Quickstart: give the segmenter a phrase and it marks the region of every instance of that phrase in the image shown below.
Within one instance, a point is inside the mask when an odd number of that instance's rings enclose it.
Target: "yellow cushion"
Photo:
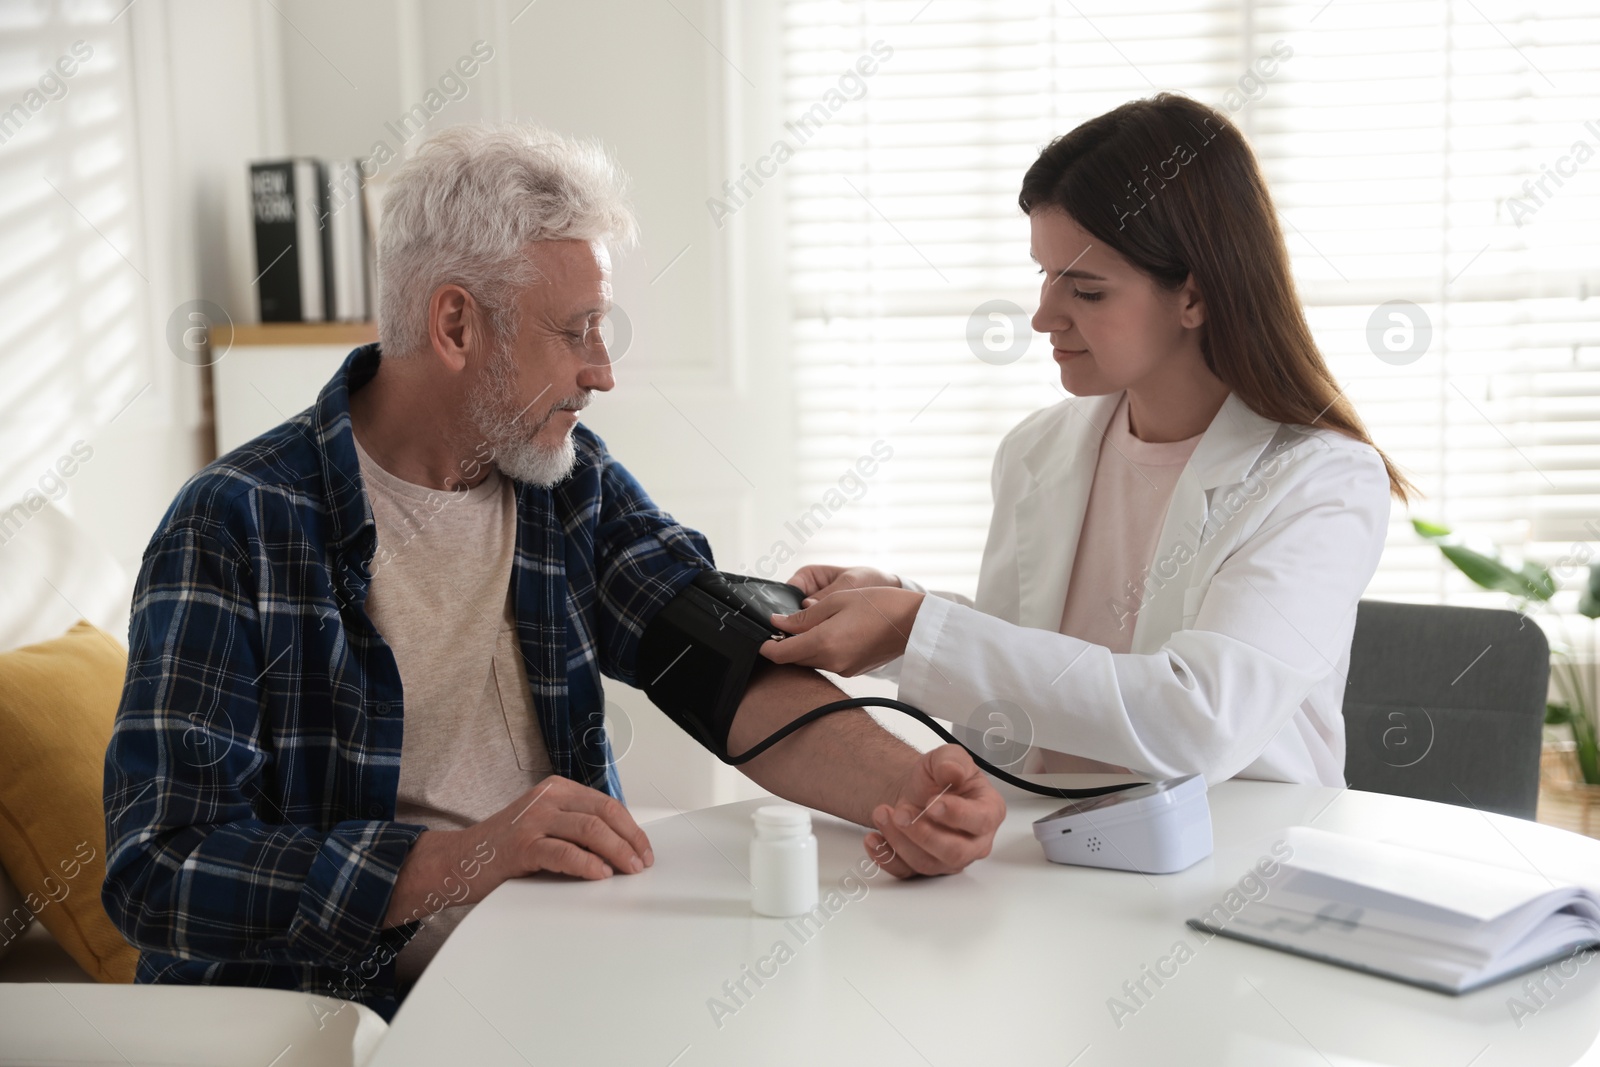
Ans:
[[[0,654],[0,860],[35,915],[81,967],[101,982],[132,982],[138,955],[112,924],[101,903],[101,888],[105,875],[105,830],[103,810],[104,759],[125,675],[127,653],[115,639],[87,622],[80,622],[59,638]]]

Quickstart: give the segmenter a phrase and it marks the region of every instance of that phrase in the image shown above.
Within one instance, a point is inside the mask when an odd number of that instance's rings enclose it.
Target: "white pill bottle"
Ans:
[[[758,808],[752,815],[756,833],[750,844],[751,880],[753,884],[753,910],[758,914],[771,917],[792,917],[811,911],[818,902],[818,844],[812,831],[810,813],[803,808],[787,805],[769,805]]]

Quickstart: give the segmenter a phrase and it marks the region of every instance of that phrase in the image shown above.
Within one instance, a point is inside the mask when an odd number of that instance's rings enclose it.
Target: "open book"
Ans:
[[[1391,844],[1348,837],[1306,827],[1293,827],[1284,834],[1294,853],[1262,895],[1231,914],[1224,908],[1188,922],[1195,928],[1455,994],[1539,967],[1600,941],[1600,894],[1584,886],[1550,881],[1543,876]]]

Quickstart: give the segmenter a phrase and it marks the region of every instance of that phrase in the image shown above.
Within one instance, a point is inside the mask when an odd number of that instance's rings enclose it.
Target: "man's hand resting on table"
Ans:
[[[647,836],[620,802],[602,792],[555,775],[547,776],[502,811],[465,830],[429,830],[420,835],[402,864],[383,925],[396,926],[448,906],[476,902],[508,878],[546,871],[588,879],[608,878],[615,872],[636,873],[653,864],[654,857]]]
[[[994,835],[1006,814],[1005,803],[960,745],[947,744],[926,752],[909,767],[898,784],[894,802],[878,804],[871,815],[878,832],[867,834],[864,845],[881,868],[898,877],[951,874],[990,854]]]

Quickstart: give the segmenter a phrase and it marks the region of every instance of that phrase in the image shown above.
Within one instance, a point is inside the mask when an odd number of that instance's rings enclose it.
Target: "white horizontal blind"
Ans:
[[[1017,0],[1013,2],[792,0],[784,6],[787,120],[825,110],[786,168],[802,491],[797,562],[871,562],[940,586],[971,592],[990,512],[988,472],[998,439],[1025,415],[1062,398],[1047,343],[1036,338],[1019,361],[999,367],[978,359],[967,339],[969,315],[987,300],[1008,299],[1031,316],[1038,291],[1016,195],[1023,172],[1050,138],[1129,99],[1176,89],[1230,113],[1251,139],[1272,187],[1308,317],[1322,350],[1378,442],[1426,494],[1411,511],[1557,561],[1575,538],[1600,542],[1600,57],[1600,11],[1586,0],[1491,5],[1460,0],[1293,0],[1247,4],[1175,0]],[[1488,603],[1416,538],[1397,502],[1386,555],[1369,596]],[[1368,346],[1368,319],[1391,299],[1418,304],[1433,329],[1430,347],[1410,364],[1386,363]],[[860,487],[844,475],[878,438],[894,451]],[[893,52],[858,86],[843,74],[879,40]],[[1564,176],[1533,201],[1522,188],[1566,156]]]
[[[0,3],[0,355],[0,510],[17,503],[31,491],[72,508],[60,470],[72,468],[73,444],[117,417],[150,377],[144,334],[149,296],[137,183],[127,18],[119,13],[125,2],[35,2]],[[0,542],[14,530],[0,527]]]

